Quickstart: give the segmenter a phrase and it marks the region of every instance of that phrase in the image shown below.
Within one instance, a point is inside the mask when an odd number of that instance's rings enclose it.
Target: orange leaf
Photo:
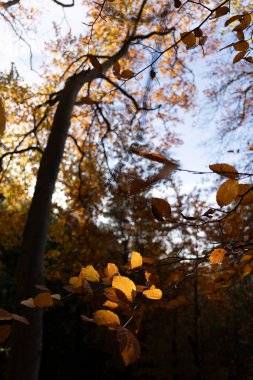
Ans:
[[[35,307],[43,308],[45,307],[49,307],[53,306],[53,300],[51,294],[47,292],[43,293],[41,293],[35,296],[33,300],[33,303]]]
[[[216,196],[216,200],[218,204],[220,207],[229,205],[231,203],[235,200],[238,194],[239,189],[238,182],[234,180],[230,179],[229,179],[221,185],[218,190]]]
[[[87,265],[86,267],[82,268],[79,276],[82,277],[88,281],[95,282],[99,282],[99,274],[96,270],[92,265]]]
[[[222,176],[233,179],[238,178],[239,175],[236,169],[232,166],[228,164],[222,163],[218,164],[209,165],[209,168],[214,172]]]
[[[249,47],[249,43],[246,41],[239,41],[235,43],[234,42],[233,46],[236,51],[246,51]]]
[[[134,73],[132,70],[126,69],[122,71],[121,76],[121,77],[125,79],[129,79],[133,78],[135,74]]]
[[[158,300],[162,298],[162,291],[159,289],[154,287],[156,286],[152,285],[150,288],[150,289],[143,291],[143,295],[147,298],[149,299]]]
[[[237,63],[238,62],[242,59],[243,59],[244,55],[245,57],[246,52],[245,51],[241,51],[243,52],[239,52],[238,55],[237,53],[233,60],[233,64]]]
[[[216,248],[218,249],[214,249],[211,253],[209,259],[212,264],[221,264],[223,262],[224,256],[227,252],[227,251],[221,248]]]

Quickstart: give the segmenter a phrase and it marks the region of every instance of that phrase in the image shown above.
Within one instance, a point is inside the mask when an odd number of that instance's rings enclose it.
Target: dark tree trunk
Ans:
[[[129,40],[123,46],[117,53],[106,61],[102,66],[101,72],[94,70],[83,71],[69,78],[62,92],[56,112],[46,148],[44,152],[40,163],[35,190],[28,215],[24,231],[22,247],[18,263],[17,278],[17,302],[16,313],[23,315],[27,314],[27,308],[21,305],[20,301],[35,296],[35,284],[43,284],[44,278],[44,254],[46,243],[50,214],[52,197],[59,169],[63,155],[71,118],[72,111],[75,104],[78,93],[84,84],[100,77],[117,61],[126,54],[129,46]],[[43,311],[39,310],[31,310],[29,317],[30,325],[28,326],[15,322],[13,326],[10,364],[9,369],[9,380],[37,380],[39,375],[42,346]]]

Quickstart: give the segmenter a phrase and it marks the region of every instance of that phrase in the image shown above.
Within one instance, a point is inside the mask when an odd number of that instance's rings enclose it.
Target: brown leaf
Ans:
[[[208,36],[204,36],[199,39],[199,44],[200,46],[204,46],[204,45],[207,40]]]
[[[101,72],[102,70],[102,66],[98,60],[94,55],[89,54],[88,57],[92,65],[96,71]]]
[[[229,25],[233,22],[239,20],[241,17],[241,15],[235,15],[231,17],[225,22],[224,26],[228,26]]]
[[[12,320],[13,317],[12,314],[7,311],[3,309],[0,309],[0,321],[3,320]]]
[[[109,300],[118,304],[120,303],[129,304],[129,301],[125,294],[121,290],[113,288],[107,288],[106,290],[105,288],[104,294],[108,300]]]
[[[166,219],[169,219],[171,216],[171,208],[169,203],[165,200],[158,198],[151,198],[151,202],[152,212],[155,219],[162,222]]]
[[[230,11],[229,7],[225,6],[223,6],[221,7],[216,10],[214,18],[222,17],[222,16],[226,15]]]
[[[253,191],[252,189],[253,185],[249,184],[238,184],[238,193],[236,198],[237,202],[241,200],[240,204],[243,205],[253,204]]]
[[[196,44],[196,37],[194,33],[190,32],[185,32],[180,34],[182,41],[187,47],[187,48],[194,47]]]
[[[185,220],[192,221],[193,221],[200,219],[196,217],[185,216],[182,212],[181,215]]]
[[[224,176],[228,178],[235,179],[239,177],[239,175],[236,169],[232,166],[228,164],[222,163],[221,164],[217,164],[209,165],[210,170],[222,176]]]
[[[180,8],[182,4],[180,0],[174,0],[174,4],[175,8]]]
[[[12,314],[13,319],[22,323],[26,325],[29,325],[30,323],[27,318],[16,314]]]
[[[120,62],[116,62],[113,66],[113,72],[116,77],[118,77],[120,75],[121,67],[119,63]]]
[[[141,179],[135,178],[130,184],[129,189],[129,193],[132,195],[134,195],[144,190],[151,185],[145,183],[147,182]]]
[[[230,179],[229,179],[223,183],[222,184],[219,188],[216,195],[216,200],[218,204],[220,207],[229,205],[231,203],[235,200],[238,194],[239,189],[238,182],[234,180]]]
[[[119,347],[121,355],[126,366],[133,363],[139,358],[140,354],[140,346],[138,341],[136,337],[127,329],[123,327],[119,326],[117,329],[117,340],[119,344]]]
[[[1,326],[0,327],[0,343],[6,342],[5,341],[9,336],[11,332],[11,325],[3,325]]]
[[[239,41],[235,43],[234,42],[233,46],[236,51],[246,51],[249,47],[249,43],[246,41]]]
[[[2,99],[0,97],[0,137],[2,137],[5,131],[6,123],[6,119],[5,110]]]
[[[135,74],[134,73],[132,70],[126,69],[121,72],[121,77],[125,79],[129,79],[133,78]]]
[[[245,51],[241,51],[243,52],[239,52],[238,55],[237,53],[233,60],[233,64],[237,63],[238,62],[242,59],[243,59],[244,55],[245,57],[246,52]]]
[[[81,97],[79,101],[81,103],[91,105],[96,104],[97,102],[91,99],[89,96],[84,96],[86,97]]]
[[[201,37],[203,36],[203,32],[200,28],[196,28],[193,32],[195,36],[200,38]]]

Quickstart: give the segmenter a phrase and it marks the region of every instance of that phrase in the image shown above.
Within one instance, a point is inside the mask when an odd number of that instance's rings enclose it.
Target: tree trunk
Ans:
[[[99,73],[96,69],[79,72],[80,73],[69,78],[62,92],[56,112],[48,142],[40,163],[35,190],[28,215],[24,231],[22,247],[18,263],[17,278],[17,303],[16,312],[19,314],[27,314],[27,308],[21,305],[20,301],[34,296],[36,290],[35,284],[43,284],[44,278],[44,254],[46,243],[50,214],[52,197],[60,165],[63,155],[71,118],[72,111],[75,104],[78,93],[84,84],[100,77],[117,61],[127,53],[130,41],[126,41],[120,50],[103,64]],[[13,328],[9,372],[8,376],[10,380],[37,380],[39,375],[42,346],[42,340],[43,314],[42,310],[31,310],[29,317],[30,325],[26,326],[14,321]]]
[[[24,231],[22,247],[18,263],[17,280],[17,314],[27,314],[27,310],[24,306],[20,305],[20,301],[34,296],[36,291],[35,284],[43,284],[44,280],[44,254],[48,229],[52,195],[54,190],[56,180],[63,154],[68,131],[70,124],[71,115],[77,95],[83,84],[82,76],[73,76],[67,80],[65,87],[62,93],[54,119],[52,128],[45,151],[42,157],[39,170],[34,194],[28,215]],[[9,373],[10,380],[37,380],[39,372],[42,346],[42,325],[43,311],[35,309],[31,311],[28,318],[31,325],[25,326],[17,322],[14,323],[13,328],[11,354]]]

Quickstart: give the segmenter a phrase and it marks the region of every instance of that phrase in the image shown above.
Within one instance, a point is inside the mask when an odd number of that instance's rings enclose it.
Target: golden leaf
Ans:
[[[218,204],[220,207],[229,205],[231,203],[235,200],[238,194],[239,188],[238,182],[234,180],[230,179],[229,178],[226,182],[222,183],[217,192],[216,196],[216,200]]]
[[[69,284],[73,286],[74,287],[81,287],[83,284],[82,278],[78,277],[71,277],[69,280]]]
[[[131,79],[135,75],[133,71],[128,69],[126,69],[122,71],[121,76],[122,78],[127,79]]]
[[[43,293],[41,293],[35,296],[33,300],[34,306],[37,307],[41,308],[45,307],[49,307],[53,306],[53,300],[51,294],[47,292]]]
[[[138,268],[136,267],[141,267],[143,263],[143,260],[141,254],[135,251],[133,251],[131,255],[131,258],[130,263],[131,269]]]
[[[119,274],[119,270],[117,266],[113,263],[108,263],[106,268],[105,271],[106,276],[110,279],[115,275]]]
[[[133,281],[126,277],[122,276],[114,276],[113,279],[112,283],[112,287],[118,289],[123,292],[129,301],[133,301],[134,298],[136,293],[136,287]]]
[[[223,262],[224,256],[227,252],[227,251],[222,248],[216,248],[218,249],[214,249],[211,253],[209,259],[212,264],[219,264]]]
[[[238,192],[236,200],[240,201],[241,200],[240,204],[243,205],[247,205],[253,203],[253,191],[251,190],[250,190],[253,186],[253,185],[249,184],[238,184],[239,189]],[[241,199],[242,197],[242,201]]]
[[[82,277],[87,280],[93,282],[99,282],[99,274],[96,270],[92,265],[87,265],[86,267],[82,268],[79,276]]]
[[[119,344],[119,347],[121,355],[126,366],[132,363],[133,363],[139,358],[140,354],[140,347],[139,343],[137,339],[129,330],[121,326],[117,328],[117,340]]]
[[[94,322],[98,325],[102,325],[106,326],[110,329],[114,329],[118,326],[120,326],[120,321],[118,315],[109,310],[99,310],[94,313],[93,318]]]
[[[236,51],[246,51],[249,47],[249,43],[246,41],[239,41],[235,43],[234,42],[233,46]]]
[[[0,138],[4,133],[6,125],[6,121],[5,110],[2,99],[0,97]]]
[[[209,165],[209,168],[214,172],[222,176],[233,179],[238,178],[239,175],[235,167],[232,166],[228,164],[222,163],[217,164]]]
[[[103,305],[105,307],[109,307],[107,308],[113,309],[117,308],[119,305],[115,302],[109,301],[111,300],[106,300]]]
[[[191,33],[187,32],[185,32],[180,34],[182,41],[187,47],[188,48],[192,47],[196,45],[196,37],[194,33],[190,32]]]
[[[157,300],[162,298],[162,291],[159,289],[154,287],[156,286],[152,285],[150,288],[150,289],[143,291],[143,295],[147,298],[150,299]]]

